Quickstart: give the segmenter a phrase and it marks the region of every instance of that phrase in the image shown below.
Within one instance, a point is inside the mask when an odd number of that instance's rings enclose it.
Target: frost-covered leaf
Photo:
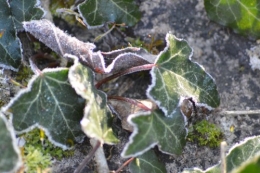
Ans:
[[[245,35],[250,35],[257,38],[260,38],[260,18],[259,13],[260,9],[259,2],[258,0],[204,0],[205,6],[205,8],[210,19],[222,25],[227,26],[233,28],[235,32]]]
[[[239,173],[240,173],[241,168],[243,168],[250,163],[254,163],[255,162],[259,167],[259,162],[257,163],[256,160],[259,160],[260,152],[260,136],[254,136],[256,137],[251,137],[247,138],[243,141],[238,144],[234,145],[229,151],[229,152],[226,157],[226,163],[227,167],[226,168],[226,172]],[[182,172],[185,173],[221,173],[220,164],[218,164],[204,171],[200,169],[196,168],[192,169],[187,169]]]
[[[92,51],[95,47],[95,45],[91,43],[85,43],[81,41],[74,37],[72,37],[68,35],[58,28],[52,23],[49,21],[45,19],[42,20],[34,20],[27,22],[23,22],[23,26],[27,32],[31,33],[32,35],[38,39],[47,46],[57,53],[62,56],[66,54],[74,55],[83,61],[90,67],[94,70],[94,67],[101,68],[103,68],[98,66],[98,65],[102,65],[103,59],[97,59],[100,57],[92,57],[93,52]]]
[[[19,149],[16,143],[15,134],[12,126],[11,125],[7,120],[1,112],[0,114],[0,149],[1,153],[0,162],[0,172],[15,172],[20,165],[21,167],[21,159]]]
[[[83,138],[85,136],[80,127],[80,121],[83,115],[84,103],[84,99],[77,95],[75,91],[71,86],[68,80],[68,68],[58,68],[56,69],[45,69],[39,74],[34,76],[30,81],[27,89],[21,90],[18,94],[4,109],[4,110],[12,113],[12,119],[15,130],[21,133],[28,131],[37,126],[43,129],[51,141],[56,145],[65,148],[74,141],[80,142]]]
[[[134,0],[86,0],[85,2],[81,3],[78,7],[79,11],[85,22],[89,28],[102,26],[107,22],[111,22],[119,24],[125,23],[127,26],[131,26],[135,25],[138,21],[140,19],[141,15],[138,9],[138,6],[132,1]]]
[[[137,157],[130,163],[129,168],[132,173],[166,173],[167,171],[164,164],[160,162],[159,161],[156,155],[153,150],[150,150]]]
[[[112,115],[110,111],[107,106],[107,101],[106,94],[96,89],[94,85],[94,75],[92,71],[87,67],[78,62],[78,60],[75,56],[74,61],[74,65],[70,69],[69,75],[69,79],[71,84],[78,94],[87,100],[86,106],[84,112],[84,116],[81,121],[81,125],[83,130],[90,138],[94,138],[98,140],[103,143],[112,144],[118,142],[117,138],[114,135],[111,126],[111,119]]]
[[[219,106],[220,100],[216,86],[215,82],[211,76],[205,72],[204,68],[198,64],[191,61],[190,58],[192,54],[192,49],[188,45],[186,41],[175,38],[172,34],[167,34],[166,38],[167,46],[164,51],[159,54],[157,59],[155,63],[156,65],[151,71],[152,79],[152,83],[149,87],[147,91],[148,97],[156,102],[166,115],[166,116],[170,116],[174,112],[178,105],[179,101],[182,97],[192,97],[196,102],[203,103],[211,107],[215,107]]]
[[[89,43],[85,43],[75,38],[68,35],[55,26],[47,20],[41,20],[37,21],[33,20],[33,21],[23,23],[25,30],[29,32],[37,38],[47,46],[59,54],[68,57],[72,55],[77,57],[81,63],[89,67],[94,71],[98,73],[115,73],[121,70],[141,65],[150,64],[154,62],[155,57],[144,50],[144,49],[132,47],[118,50],[110,52],[102,52],[98,51],[96,52],[92,52],[96,45]],[[105,63],[104,58],[107,58]]]
[[[182,114],[179,107],[172,116],[168,117],[164,116],[162,111],[158,110],[151,112],[136,114],[131,115],[128,120],[130,124],[134,126],[134,131],[131,135],[128,142],[125,147],[122,153],[122,157],[135,157],[144,153],[144,152],[157,145],[162,152],[165,153],[175,155],[173,154],[180,155],[185,144],[185,140],[187,133],[185,126],[185,118]]]
[[[34,19],[39,19],[43,16],[43,11],[39,8],[38,7],[38,1],[34,0],[15,0],[9,1],[5,0],[1,0],[0,3],[0,30],[1,34],[0,41],[0,67],[9,68],[7,69],[17,70],[18,66],[20,65],[21,57],[22,56],[20,46],[20,42],[17,36],[17,31],[21,30],[22,29],[21,22],[24,21]]]

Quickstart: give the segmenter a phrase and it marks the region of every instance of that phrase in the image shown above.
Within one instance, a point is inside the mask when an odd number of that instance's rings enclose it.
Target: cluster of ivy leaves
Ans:
[[[125,70],[130,69],[149,67],[152,81],[147,90],[147,97],[157,105],[157,109],[133,113],[129,116],[128,121],[134,129],[122,153],[122,157],[137,157],[130,166],[132,172],[166,172],[165,166],[160,163],[151,149],[157,145],[160,151],[172,155],[180,155],[184,147],[187,134],[186,123],[186,118],[180,107],[184,99],[192,98],[198,106],[202,103],[209,109],[213,109],[219,106],[220,102],[219,96],[214,79],[198,64],[191,60],[192,50],[186,41],[175,37],[171,34],[167,34],[165,39],[167,44],[164,50],[155,57],[142,49],[133,47],[121,49],[110,52],[94,51],[95,45],[91,43],[84,43],[75,38],[69,36],[46,20],[40,20],[44,13],[37,1],[22,0],[4,1],[0,2],[0,54],[0,66],[6,69],[17,70],[21,63],[22,54],[21,43],[17,36],[19,31],[24,30],[30,33],[53,50],[63,58],[73,58],[74,64],[70,67],[59,67],[40,71],[31,66],[35,74],[29,82],[27,88],[20,91],[2,110],[0,114],[0,136],[6,140],[0,140],[0,147],[5,149],[0,160],[0,172],[11,172],[18,169],[21,164],[21,157],[16,143],[15,134],[27,132],[36,127],[43,129],[52,143],[65,149],[69,148],[70,141],[81,142],[86,135],[103,143],[114,145],[119,142],[113,131],[110,123],[113,115],[107,104],[107,94],[95,87],[95,73],[114,75]],[[227,26],[233,27],[235,31],[257,37],[259,33],[257,15],[259,10],[256,1],[248,2],[224,0],[205,0],[205,8],[211,19]],[[123,23],[129,26],[135,25],[140,18],[140,13],[134,1],[124,0],[107,1],[99,0],[87,0],[77,6],[77,10],[88,28],[102,27],[106,22]],[[227,157],[228,171],[240,171],[248,167],[257,166],[259,158],[259,137],[249,139],[232,149]],[[206,171],[220,171],[219,165]],[[248,152],[247,147],[254,147],[254,152]],[[194,169],[185,172],[199,172],[202,170]],[[239,160],[234,160],[235,156],[241,156]],[[3,114],[10,114],[9,119]],[[105,62],[109,58],[109,65]],[[251,161],[245,163],[246,159]]]

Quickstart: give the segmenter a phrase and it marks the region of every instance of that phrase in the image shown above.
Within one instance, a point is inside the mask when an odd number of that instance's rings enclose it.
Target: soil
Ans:
[[[251,110],[260,109],[260,70],[252,70],[250,66],[247,50],[257,45],[256,40],[252,40],[246,37],[236,34],[232,30],[210,21],[206,14],[202,0],[149,0],[140,2],[140,9],[143,15],[140,22],[131,30],[129,28],[129,36],[139,37],[143,40],[150,40],[149,35],[157,39],[164,39],[165,35],[170,32],[179,38],[184,38],[193,49],[193,53],[192,60],[202,65],[206,70],[216,81],[221,100],[221,104],[217,111],[214,112],[206,118],[221,128],[224,134],[224,139],[227,143],[229,148],[236,143],[250,136],[260,135],[259,115],[228,115],[223,112],[227,110]],[[181,156],[171,156],[164,154],[159,154],[160,160],[166,164],[167,172],[172,173],[182,172],[184,168],[199,167],[197,168],[205,169],[218,163],[220,156],[219,148],[200,147],[196,144],[188,142]],[[114,87],[110,92],[113,93],[120,91],[120,95],[138,99],[145,98],[145,91],[150,82],[150,78],[148,72],[143,75],[134,74],[126,76],[119,79],[113,83]],[[82,144],[77,144],[74,157],[64,159],[55,163],[53,168],[53,172],[71,173],[77,167],[91,149],[87,138]],[[120,139],[120,144],[113,146],[109,146],[105,145],[104,148],[110,170],[116,170],[127,160],[121,158],[120,154],[125,144],[128,140],[129,132],[118,128],[118,135]],[[128,45],[124,35],[117,31],[114,31],[98,43],[98,48],[106,52],[119,45]],[[73,26],[68,30],[65,26],[64,29],[73,34],[81,40],[91,42],[99,34],[104,33],[104,28],[92,31]],[[92,172],[96,164],[92,161],[84,170],[84,172]],[[126,168],[121,172],[128,173],[130,169]],[[115,123],[120,125],[120,121],[116,118]],[[230,130],[231,126],[235,127],[234,131]]]

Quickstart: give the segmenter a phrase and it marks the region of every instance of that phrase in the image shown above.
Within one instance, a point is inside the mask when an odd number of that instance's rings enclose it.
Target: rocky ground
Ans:
[[[228,143],[228,148],[247,137],[260,134],[259,115],[247,115],[245,114],[231,115],[226,114],[225,111],[241,110],[253,110],[260,109],[260,70],[252,70],[250,65],[248,52],[251,48],[257,46],[257,42],[246,37],[236,34],[231,30],[210,21],[207,17],[202,0],[148,0],[140,2],[140,9],[143,14],[141,20],[132,30],[131,36],[139,37],[144,40],[149,39],[148,34],[158,39],[164,39],[166,33],[171,32],[179,38],[185,39],[193,49],[194,53],[192,59],[200,64],[215,78],[221,99],[221,104],[217,112],[211,114],[208,118],[208,120],[218,125],[222,130],[224,134],[224,140]],[[185,168],[198,167],[204,169],[218,163],[220,157],[219,148],[200,147],[195,144],[187,143],[182,155],[178,156],[160,155],[160,159],[166,164],[167,172],[172,173],[180,172]],[[140,94],[140,91],[145,91],[150,82],[148,73],[143,77],[132,75],[122,78],[116,81],[118,88],[114,88],[124,96],[135,98],[144,98],[145,94]],[[54,172],[65,172],[70,173],[74,170],[90,150],[89,143],[87,139],[83,144],[77,145],[74,157],[68,158],[55,163]],[[128,139],[129,133],[123,130],[119,130],[121,143],[115,146],[104,146],[110,170],[116,170],[125,160],[120,157],[121,151]],[[116,32],[114,32],[99,43],[104,50],[110,50],[112,45],[127,44],[123,36]],[[74,27],[68,32],[74,33],[75,36],[84,41],[91,41],[99,33],[103,33],[102,29],[94,31],[85,30]],[[95,163],[92,162],[86,167],[85,172],[92,172]],[[230,131],[231,126],[235,127],[234,132]],[[121,172],[129,172],[127,168]],[[6,96],[11,93],[5,92]]]

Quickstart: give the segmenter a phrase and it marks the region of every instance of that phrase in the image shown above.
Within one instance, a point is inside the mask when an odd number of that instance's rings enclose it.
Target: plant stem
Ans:
[[[247,114],[249,115],[260,114],[260,110],[246,110],[242,111],[221,111],[222,114],[231,115]]]
[[[114,173],[118,173],[126,166],[134,160],[134,157],[131,158],[127,160],[127,161],[123,163],[124,164],[120,166]]]
[[[92,158],[99,147],[100,147],[101,143],[100,141],[97,141],[96,145],[95,145],[88,155],[86,157],[77,168],[74,172],[75,173],[80,173],[86,165]]]
[[[142,103],[134,99],[124,97],[118,96],[108,96],[108,99],[111,99],[123,101],[127,102],[139,107],[140,108],[146,111],[151,111],[152,109],[146,106]]]
[[[109,170],[106,158],[104,152],[102,145],[101,147],[99,147],[95,153],[95,157],[94,158],[97,165],[97,172],[100,173],[109,173]],[[91,140],[90,138],[90,142],[92,146],[95,146],[98,141],[92,138]]]
[[[148,70],[153,69],[151,68],[155,66],[155,64],[146,64],[144,65],[138,66],[130,68],[120,72],[116,73],[101,80],[97,82],[97,84],[95,85],[97,89],[101,87],[101,85],[109,81],[121,76],[132,73],[140,71]]]
[[[221,158],[221,173],[226,173],[226,148],[227,144],[224,140],[223,142],[221,142],[220,150]]]

